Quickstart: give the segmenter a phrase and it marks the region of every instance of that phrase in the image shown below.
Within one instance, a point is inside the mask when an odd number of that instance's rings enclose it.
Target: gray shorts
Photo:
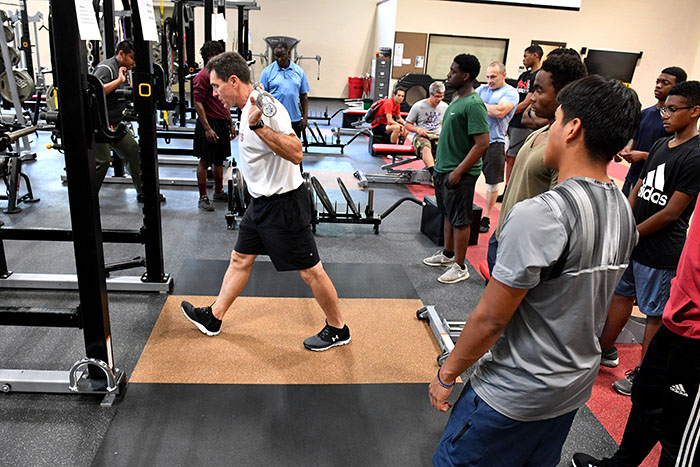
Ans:
[[[478,177],[473,175],[465,174],[455,186],[449,185],[448,180],[450,173],[443,173],[435,172],[433,178],[437,205],[439,212],[446,216],[452,227],[461,227],[470,225],[472,221],[472,217],[474,190]]]
[[[527,128],[520,128],[510,127],[509,130],[510,143],[509,148],[507,152],[507,156],[516,157],[519,151],[522,147],[527,137],[535,130]]]
[[[485,177],[487,184],[495,185],[504,181],[505,155],[505,143],[495,142],[497,143],[490,143],[483,157],[483,164],[482,171]]]

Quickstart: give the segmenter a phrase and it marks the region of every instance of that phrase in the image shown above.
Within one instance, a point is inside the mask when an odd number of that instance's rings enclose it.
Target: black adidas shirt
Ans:
[[[536,71],[527,70],[519,76],[516,87],[519,97],[519,102],[523,102],[528,93],[534,92],[534,82],[539,69]],[[522,112],[514,115],[510,122],[510,127],[521,128],[526,128],[522,123]]]
[[[676,147],[669,149],[668,144],[673,137],[662,138],[654,143],[640,175],[642,183],[635,201],[634,214],[637,225],[665,208],[675,191],[696,196],[700,191],[700,137],[696,136]],[[659,231],[641,238],[632,255],[633,260],[647,266],[659,269],[676,269],[685,241],[690,217],[696,204],[694,198],[678,219]]]

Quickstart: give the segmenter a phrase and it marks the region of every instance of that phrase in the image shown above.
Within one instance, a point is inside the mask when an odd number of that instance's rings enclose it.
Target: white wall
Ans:
[[[400,31],[510,38],[507,65],[508,75],[517,76],[523,50],[533,39],[565,42],[577,50],[583,47],[643,51],[643,57],[636,70],[632,84],[645,105],[653,105],[653,84],[661,68],[673,65],[682,66],[692,79],[700,79],[700,2],[696,0],[666,0],[662,2],[647,0],[582,0],[581,11],[569,11],[431,0],[390,0],[383,2],[376,0],[329,1],[324,0],[257,0],[262,10],[250,12],[251,49],[257,53],[265,51],[263,36],[284,35],[300,38],[299,53],[305,55],[321,55],[321,78],[317,80],[316,61],[301,61],[311,85],[310,95],[317,97],[345,97],[347,93],[347,77],[360,75],[370,70],[371,60],[380,44],[393,39],[394,31]],[[42,64],[50,67],[48,33],[42,30],[40,47]],[[48,0],[29,0],[29,12],[42,11],[48,26]],[[228,10],[230,50],[236,37],[237,15],[235,10]],[[203,8],[197,8],[196,49],[200,47],[203,40]],[[256,66],[256,76],[260,75],[261,67]]]
[[[581,11],[573,11],[428,0],[399,0],[396,30],[484,37],[502,37],[510,39],[506,65],[510,77],[517,77],[523,51],[533,39],[566,42],[567,46],[579,50],[583,47],[636,51],[644,51],[635,73],[631,86],[638,91],[644,106],[654,104],[653,88],[656,77],[663,68],[674,65],[682,66],[694,80],[700,78],[700,51],[698,47],[700,43],[700,8],[697,0],[667,0],[662,3],[649,0],[583,0]]]

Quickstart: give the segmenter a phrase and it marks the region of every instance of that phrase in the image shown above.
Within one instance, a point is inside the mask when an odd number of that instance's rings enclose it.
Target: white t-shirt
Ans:
[[[239,166],[251,196],[255,198],[285,193],[296,189],[302,184],[303,180],[299,166],[279,156],[270,149],[254,131],[250,130],[248,122],[248,115],[251,105],[249,98],[242,111],[239,132]],[[273,130],[287,135],[294,134],[288,112],[276,98],[274,102],[278,112],[271,118],[262,116],[263,123]],[[257,98],[258,92],[253,90],[252,95]]]
[[[410,123],[431,133],[440,134],[444,114],[448,106],[445,102],[441,102],[435,107],[429,104],[429,99],[424,99],[417,102],[412,106],[406,119]]]

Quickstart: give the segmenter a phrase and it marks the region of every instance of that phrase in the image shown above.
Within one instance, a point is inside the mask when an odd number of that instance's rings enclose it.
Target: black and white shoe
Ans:
[[[582,453],[577,453],[573,455],[572,461],[573,467],[603,467],[608,461],[603,461],[586,454]]]
[[[181,308],[186,318],[193,324],[203,333],[209,336],[214,336],[219,335],[222,321],[214,317],[211,306],[198,308],[186,301],[181,302]]]
[[[319,333],[304,340],[304,346],[308,349],[314,351],[323,351],[336,346],[346,345],[350,342],[351,338],[347,324],[341,329],[330,326],[326,322],[326,325]]]

